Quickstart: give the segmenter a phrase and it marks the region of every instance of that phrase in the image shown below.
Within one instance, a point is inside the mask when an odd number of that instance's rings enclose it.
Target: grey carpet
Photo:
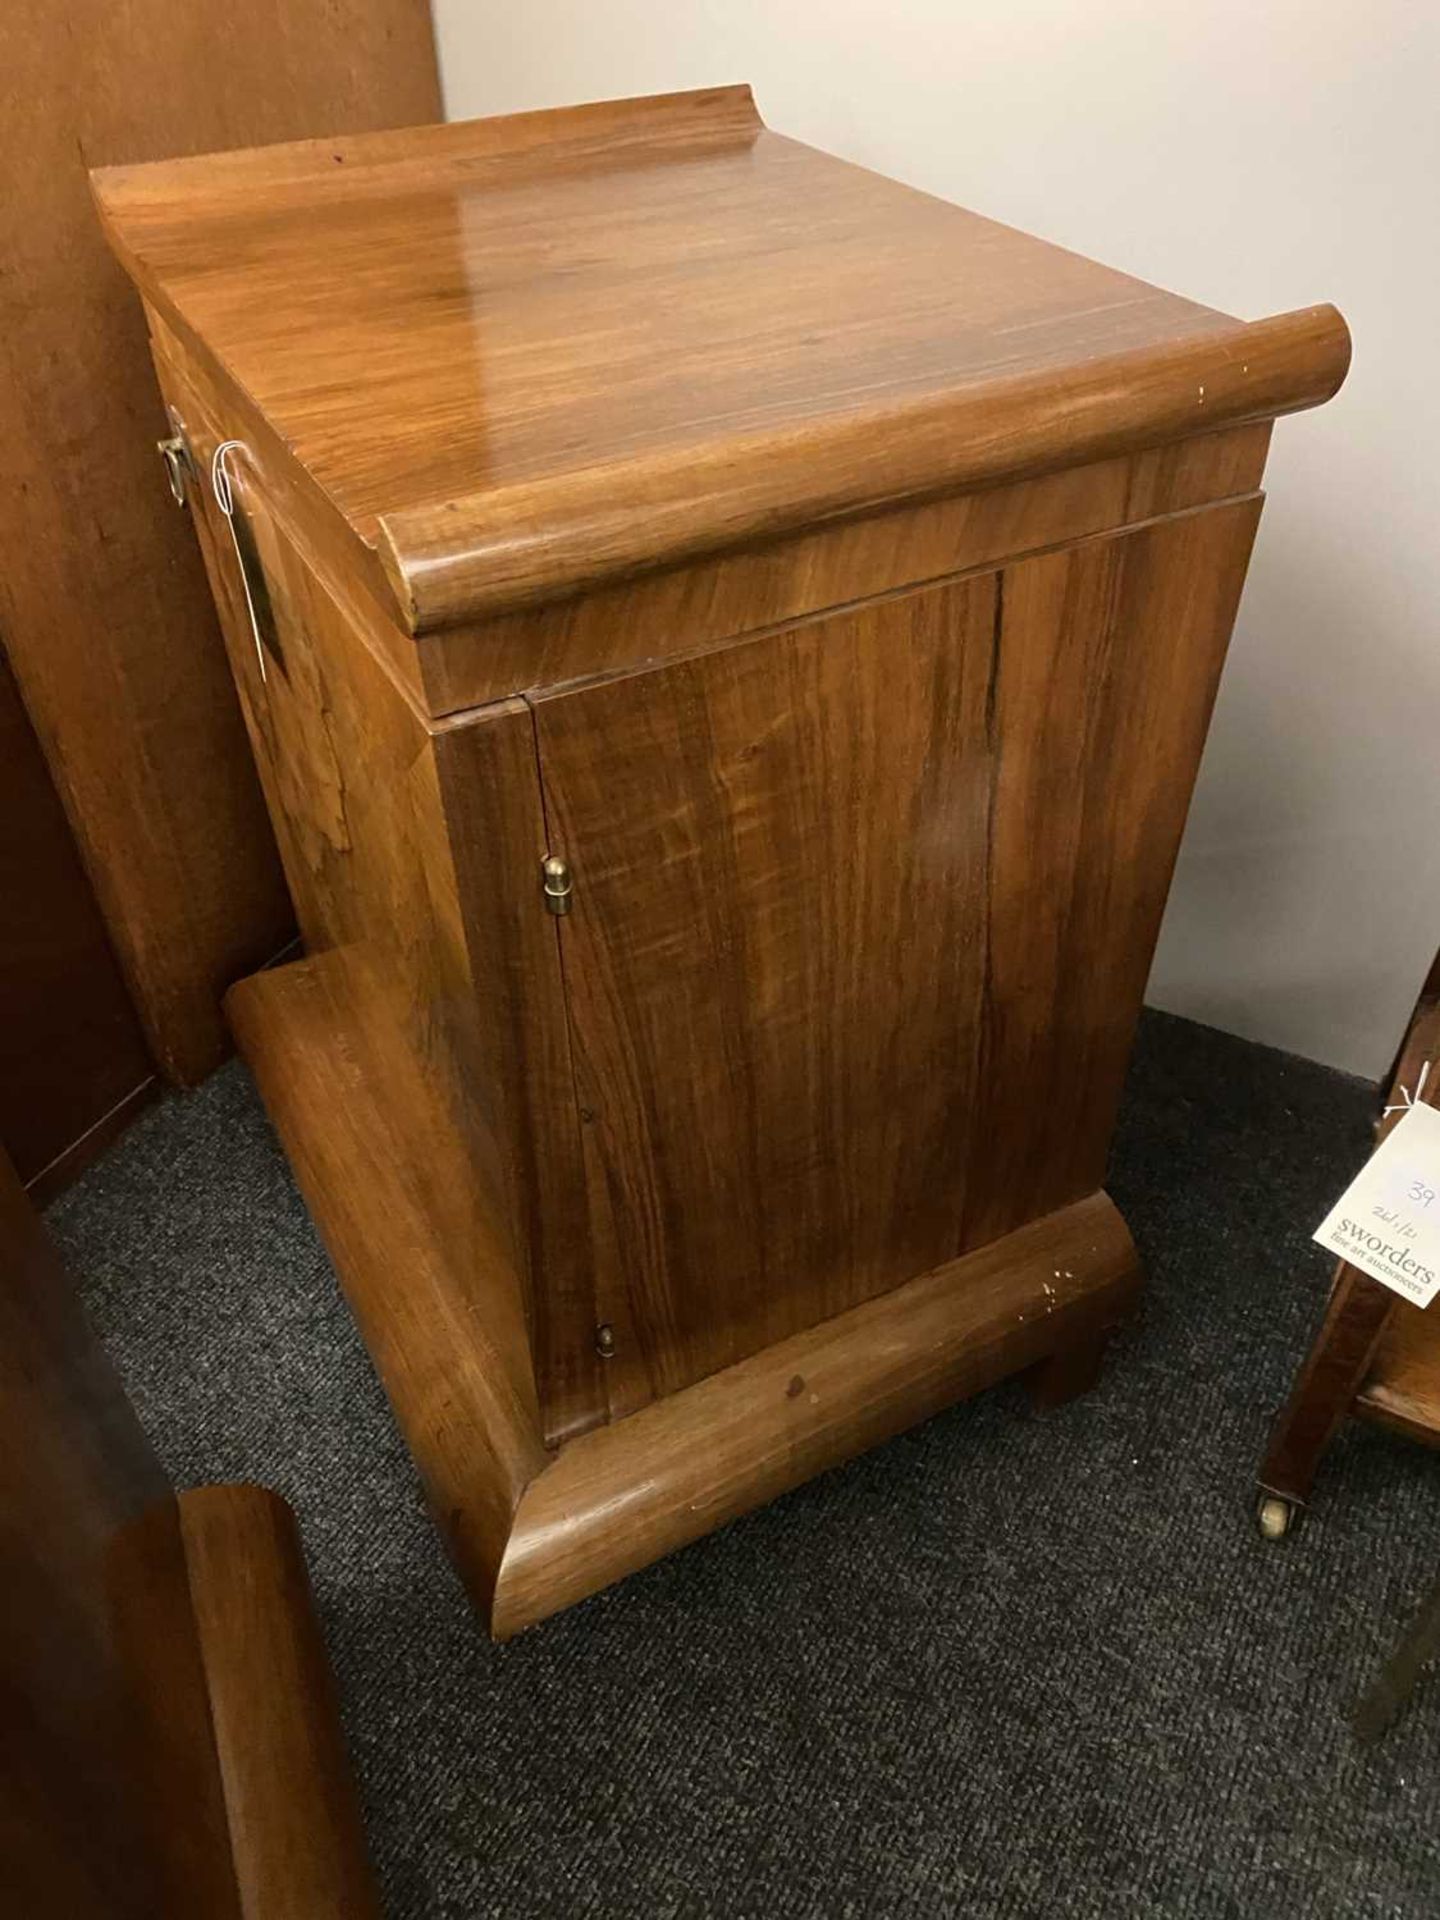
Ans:
[[[1440,1569],[1440,1459],[1356,1427],[1335,1450],[1309,1527],[1277,1549],[1255,1535],[1249,1490],[1269,1418],[1311,1333],[1326,1271],[1307,1234],[1364,1151],[1371,1090],[1340,1075],[1162,1016],[1148,1016],[1132,1075],[1111,1181],[1151,1267],[1149,1307],[1093,1396],[1041,1420],[1006,1386],[832,1474],[499,1650],[483,1640],[439,1551],[386,1406],[246,1076],[236,1067],[149,1115],[49,1216],[153,1439],[179,1482],[258,1478],[284,1491],[299,1512],[390,1914],[407,1916],[1266,1916],[1430,1916],[1440,1911],[1440,1688],[1425,1694],[1377,1753],[1356,1749],[1343,1717]]]

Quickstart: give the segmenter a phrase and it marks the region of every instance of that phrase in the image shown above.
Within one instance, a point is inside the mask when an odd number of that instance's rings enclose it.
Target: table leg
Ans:
[[[1395,1295],[1345,1263],[1340,1264],[1323,1323],[1272,1434],[1259,1474],[1261,1531],[1269,1538],[1281,1538],[1288,1530],[1296,1507],[1306,1503],[1320,1459],[1364,1383],[1395,1301]]]

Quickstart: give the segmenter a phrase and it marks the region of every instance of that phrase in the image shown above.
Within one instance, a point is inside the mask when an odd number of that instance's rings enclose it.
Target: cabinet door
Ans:
[[[597,1316],[614,1330],[609,1403],[617,1414],[931,1268],[1098,1187],[1134,1024],[1258,508],[1253,499],[881,600],[659,667],[535,702],[550,843],[573,867],[574,910],[559,923],[596,1257]]]

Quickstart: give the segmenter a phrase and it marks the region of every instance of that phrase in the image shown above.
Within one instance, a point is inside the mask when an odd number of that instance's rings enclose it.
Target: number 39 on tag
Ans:
[[[1312,1236],[1319,1244],[1420,1307],[1426,1307],[1440,1289],[1440,1109],[1417,1103],[1405,1112]]]

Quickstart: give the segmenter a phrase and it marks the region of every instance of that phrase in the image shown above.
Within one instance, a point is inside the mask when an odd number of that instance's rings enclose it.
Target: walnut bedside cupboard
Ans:
[[[1132,1033],[1256,522],[1271,421],[1333,394],[1349,360],[1345,323],[1326,305],[1246,325],[777,136],[732,88],[117,169],[94,176],[107,234],[138,287],[250,733],[306,941],[306,958],[236,985],[228,1010],[422,1473],[444,1537],[493,1633],[508,1635],[951,1402],[1023,1368],[1049,1403],[1083,1388],[1140,1278],[1129,1234],[1101,1184]]]

